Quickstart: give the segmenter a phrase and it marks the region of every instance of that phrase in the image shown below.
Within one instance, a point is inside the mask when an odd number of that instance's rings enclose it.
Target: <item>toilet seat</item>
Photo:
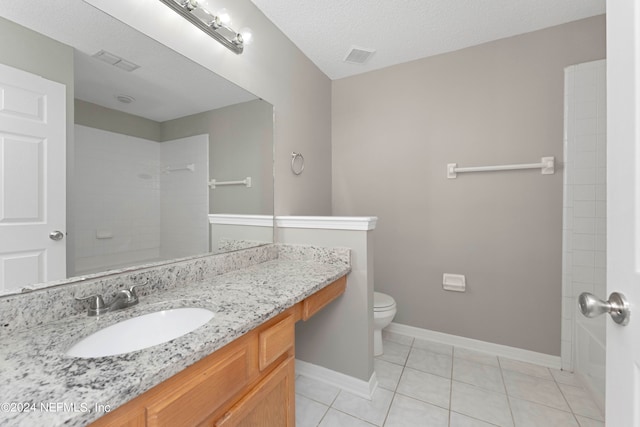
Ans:
[[[390,296],[386,294],[379,292],[374,292],[374,312],[384,311],[388,311],[393,309],[396,305],[395,300]]]

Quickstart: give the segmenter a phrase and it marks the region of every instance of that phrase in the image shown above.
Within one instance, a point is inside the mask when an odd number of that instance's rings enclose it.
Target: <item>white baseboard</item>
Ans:
[[[296,375],[300,375],[337,387],[350,393],[366,399],[371,400],[374,393],[378,386],[378,382],[375,371],[371,376],[368,382],[327,368],[296,359],[295,364]]]
[[[561,357],[508,346],[447,334],[392,322],[385,330],[385,331],[412,337],[483,352],[493,354],[499,356],[531,363],[551,368],[557,369],[561,368]]]

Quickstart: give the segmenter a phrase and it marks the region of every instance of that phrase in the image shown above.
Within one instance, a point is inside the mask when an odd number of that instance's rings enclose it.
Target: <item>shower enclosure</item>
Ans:
[[[562,369],[577,373],[591,390],[597,402],[604,412],[605,382],[605,367],[606,317],[586,318],[580,314],[577,303],[578,296],[583,292],[589,292],[602,299],[607,300],[606,289],[606,60],[601,60],[572,66],[565,68],[564,171],[563,230],[562,325]]]

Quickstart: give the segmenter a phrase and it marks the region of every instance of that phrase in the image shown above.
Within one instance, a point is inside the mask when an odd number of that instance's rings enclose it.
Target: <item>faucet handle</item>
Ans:
[[[102,296],[98,294],[94,294],[86,297],[79,298],[74,296],[75,300],[83,302],[85,301],[89,301],[88,316],[96,316],[100,314],[105,311],[108,311],[108,308],[104,302]]]
[[[129,289],[129,290],[132,294],[132,295],[137,297],[136,291],[135,290],[136,288],[149,285],[149,280],[147,279],[148,280],[144,283],[132,285]]]

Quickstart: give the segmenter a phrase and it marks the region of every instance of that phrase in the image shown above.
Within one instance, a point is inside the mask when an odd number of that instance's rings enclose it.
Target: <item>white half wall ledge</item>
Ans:
[[[343,230],[369,231],[376,229],[377,217],[352,217],[330,216],[275,216],[276,227],[287,228],[320,229]],[[221,214],[209,214],[209,221],[211,224],[244,225],[271,227],[273,226],[273,217],[268,215]]]
[[[210,224],[239,225],[245,225],[269,227],[273,227],[274,223],[274,217],[270,215],[252,215],[230,214],[209,214],[208,216]]]
[[[379,384],[375,371],[371,376],[368,382],[327,368],[300,360],[296,358],[295,365],[296,376],[301,375],[309,378],[335,387],[365,399],[372,400],[373,395]]]
[[[407,336],[414,338],[426,340],[491,354],[520,361],[534,364],[554,369],[561,369],[561,360],[560,356],[550,355],[529,350],[512,347],[444,333],[396,323],[392,322],[385,330],[385,331]]]
[[[352,217],[330,216],[276,216],[276,224],[278,227],[289,228],[323,229],[344,230],[350,230],[367,231],[376,229],[377,217]]]

